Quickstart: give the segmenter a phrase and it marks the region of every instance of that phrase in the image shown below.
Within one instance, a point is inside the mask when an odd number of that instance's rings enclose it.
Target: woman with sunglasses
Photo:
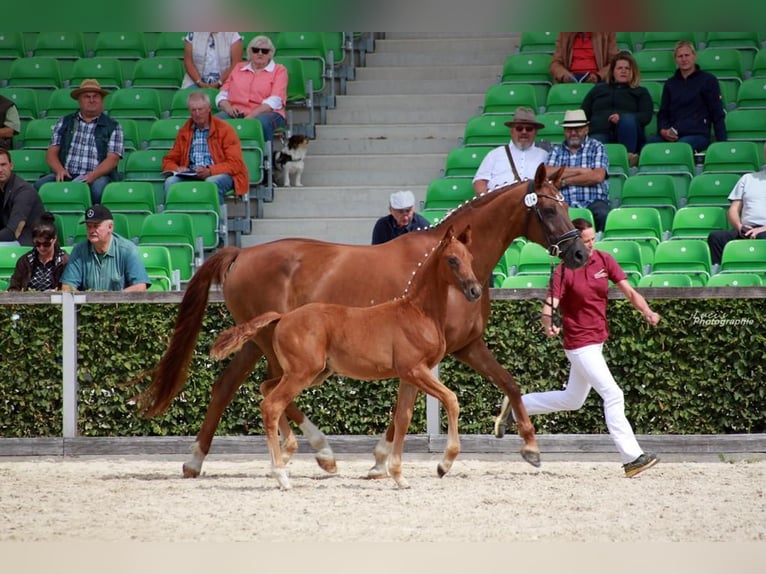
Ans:
[[[275,130],[286,125],[285,114],[285,106],[287,95],[288,73],[284,66],[273,61],[275,50],[274,45],[268,36],[258,35],[249,42],[247,48],[248,61],[234,66],[228,78],[224,83],[216,97],[215,102],[220,111],[216,116],[224,119],[233,118],[247,118],[258,119],[263,126],[264,138],[268,141],[272,140]]]
[[[68,261],[69,257],[58,244],[54,215],[49,212],[44,212],[32,231],[34,248],[17,261],[15,270],[10,280],[9,291],[35,290],[39,291],[60,290],[63,271]]]

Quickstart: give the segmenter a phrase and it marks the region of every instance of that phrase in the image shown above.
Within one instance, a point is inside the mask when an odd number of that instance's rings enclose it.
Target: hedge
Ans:
[[[659,328],[650,328],[625,300],[610,301],[610,339],[605,348],[606,360],[625,394],[627,415],[637,433],[677,434],[766,433],[766,388],[763,384],[766,349],[762,299],[664,299],[651,302],[663,318]],[[162,417],[146,418],[138,413],[134,398],[143,387],[134,378],[159,361],[172,331],[177,307],[173,304],[114,304],[87,304],[78,306],[78,432],[83,436],[195,435],[203,419],[212,385],[226,363],[212,362],[206,354],[217,334],[232,323],[222,303],[209,305],[187,385]],[[0,344],[5,351],[0,359],[0,437],[33,437],[62,436],[61,309],[55,305],[7,305],[0,307]],[[540,302],[531,300],[495,300],[485,338],[496,357],[515,376],[524,392],[562,388],[569,371],[560,340],[543,336],[538,320]],[[361,382],[334,375],[322,386],[306,390],[297,400],[302,410],[325,432],[330,434],[371,435],[381,433],[388,423],[396,393],[396,381]],[[457,393],[461,406],[460,433],[489,434],[502,397],[499,390],[471,369],[448,356],[439,367],[442,380]],[[265,373],[265,363],[261,361],[225,412],[217,433],[223,435],[262,434],[258,386]],[[606,433],[599,396],[592,392],[582,410],[533,417],[538,433]],[[421,398],[417,404],[410,433],[425,433],[425,401]]]

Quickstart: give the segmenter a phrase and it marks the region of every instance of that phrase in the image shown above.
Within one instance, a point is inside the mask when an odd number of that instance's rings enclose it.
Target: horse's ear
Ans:
[[[565,169],[565,166],[562,166],[555,172],[551,178],[550,178],[553,185],[557,188],[559,188],[559,183],[561,179]]]
[[[540,163],[536,171],[534,180],[536,188],[540,188],[543,184],[547,176],[547,172],[545,164]]]
[[[443,237],[442,241],[446,240],[454,236],[455,235],[454,226],[455,225],[449,225]]]
[[[472,239],[472,229],[469,223],[462,232],[458,238],[459,241],[468,247],[471,243]]]

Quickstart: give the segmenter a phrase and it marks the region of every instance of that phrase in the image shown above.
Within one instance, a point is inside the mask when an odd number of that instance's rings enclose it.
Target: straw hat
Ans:
[[[583,127],[589,125],[589,122],[584,111],[581,109],[576,110],[570,110],[566,111],[563,121],[561,123],[562,128],[572,128]]]
[[[73,90],[70,95],[75,100],[79,99],[80,95],[90,92],[95,92],[100,94],[104,97],[110,94],[100,86],[99,82],[95,79],[84,79],[81,83],[79,87]]]

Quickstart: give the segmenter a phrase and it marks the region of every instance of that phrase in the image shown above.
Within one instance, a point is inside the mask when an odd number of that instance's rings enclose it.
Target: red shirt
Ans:
[[[575,270],[564,269],[561,263],[555,269],[549,290],[548,297],[552,288],[554,298],[559,299],[562,318],[564,348],[568,350],[580,348],[588,345],[603,343],[608,337],[608,327],[606,315],[608,296],[609,280],[615,283],[626,279],[626,275],[612,256],[607,253],[593,249],[585,266]],[[562,286],[561,272],[565,272]]]
[[[587,72],[598,73],[598,68],[593,47],[591,32],[583,32],[577,34],[573,42],[572,55],[572,60],[570,70],[572,73],[579,74]]]

